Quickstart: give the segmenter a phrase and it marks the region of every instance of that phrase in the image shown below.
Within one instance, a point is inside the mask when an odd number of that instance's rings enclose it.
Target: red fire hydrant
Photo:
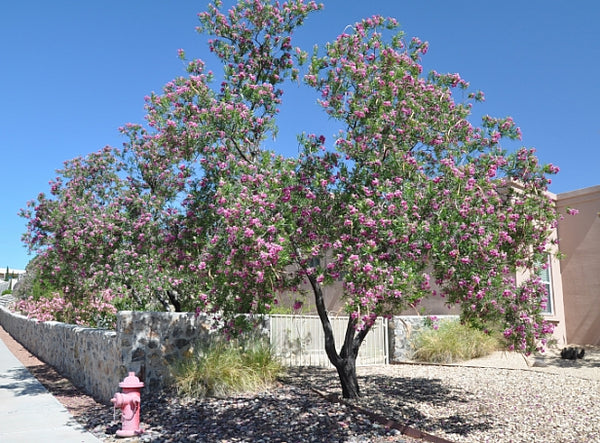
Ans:
[[[140,428],[140,389],[145,385],[135,376],[135,372],[129,372],[129,375],[119,385],[122,389],[124,393],[115,393],[111,401],[117,407],[121,409],[122,421],[122,429],[117,431],[116,435],[120,437],[130,437],[141,434],[143,432]]]

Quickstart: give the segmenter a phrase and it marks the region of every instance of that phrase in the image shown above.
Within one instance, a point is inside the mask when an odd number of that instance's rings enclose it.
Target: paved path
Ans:
[[[67,411],[17,359],[6,346],[0,339],[0,443],[31,443],[36,442],[53,443],[100,442],[97,438],[82,429]]]

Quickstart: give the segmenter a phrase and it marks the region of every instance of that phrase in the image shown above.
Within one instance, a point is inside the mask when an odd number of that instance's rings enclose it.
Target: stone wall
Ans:
[[[173,363],[192,352],[195,343],[202,342],[209,342],[217,329],[212,315],[202,314],[197,316],[193,313],[157,312],[122,311],[118,313],[116,330],[118,345],[121,355],[121,372],[125,374],[130,371],[134,371],[145,384],[143,393],[157,392],[170,382],[170,367]],[[260,317],[259,326],[252,332],[265,337],[269,337],[269,323],[268,316]]]
[[[120,368],[120,357],[117,347],[117,334],[113,331],[103,329],[89,328],[56,322],[40,322],[18,314],[12,313],[0,305],[0,325],[27,349],[41,360],[53,366],[62,374],[66,376],[77,386],[82,388],[99,401],[108,403],[124,373],[114,368]]]
[[[210,335],[214,330],[211,316],[188,313],[148,312],[127,311],[118,313],[117,324],[117,334],[121,365],[124,371],[134,371],[145,384],[145,392],[155,392],[161,390],[170,378],[169,365],[185,355],[193,349],[193,344],[198,340],[210,340]]]
[[[212,316],[189,313],[143,312],[122,311],[118,313],[116,331],[83,327],[56,322],[40,322],[11,312],[0,305],[0,325],[27,349],[43,361],[53,366],[75,384],[103,403],[109,403],[114,393],[118,391],[118,383],[132,370],[145,384],[142,394],[160,391],[170,379],[169,365],[192,350],[194,343],[200,340],[210,340],[210,334],[214,332]]]
[[[411,345],[411,341],[417,333],[425,327],[428,316],[418,316],[395,316],[388,322],[389,336],[389,359],[390,363],[395,363],[410,360],[412,352]],[[439,322],[459,319],[459,315],[442,315],[436,316]]]
[[[11,312],[0,305],[0,325],[31,352],[69,378],[77,385],[100,401],[108,404],[114,393],[119,390],[118,385],[129,372],[134,372],[145,384],[142,395],[160,391],[170,380],[170,364],[191,352],[196,341],[209,341],[214,330],[212,316],[206,315],[197,316],[192,313],[143,312],[126,311],[118,313],[116,331],[83,327],[55,322],[39,322]],[[427,317],[421,316],[402,316],[393,318],[389,323],[389,362],[396,363],[410,359],[410,341],[423,326]],[[260,334],[269,334],[269,319],[265,316],[262,326],[255,330]],[[458,316],[439,316],[440,322]]]

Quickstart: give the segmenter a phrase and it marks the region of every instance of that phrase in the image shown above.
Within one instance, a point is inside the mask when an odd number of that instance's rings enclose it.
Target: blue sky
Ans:
[[[143,122],[143,98],[177,76],[185,74],[183,62],[177,58],[177,48],[184,48],[188,56],[206,59],[209,69],[218,70],[206,48],[206,39],[196,33],[197,13],[206,8],[207,1],[177,0],[24,0],[0,4],[0,82],[2,105],[0,109],[0,267],[23,269],[30,258],[20,240],[26,221],[16,215],[27,201],[48,190],[48,183],[65,160],[100,150],[104,145],[121,146],[124,141],[117,129],[127,122]],[[524,133],[521,145],[537,148],[541,161],[558,165],[562,170],[553,180],[551,191],[559,193],[600,184],[600,86],[598,79],[600,64],[600,3],[590,0],[572,2],[553,0],[508,0],[501,2],[482,1],[324,0],[325,10],[310,17],[294,43],[311,50],[313,44],[333,40],[347,25],[374,14],[397,17],[408,37],[417,36],[430,43],[430,50],[423,60],[424,69],[458,73],[486,95],[486,102],[474,108],[477,113],[513,117]],[[295,134],[304,131],[322,133],[331,140],[326,119],[314,108],[314,96],[301,91],[290,91],[284,98],[290,100],[282,110],[280,136],[270,147],[289,154],[296,149]]]

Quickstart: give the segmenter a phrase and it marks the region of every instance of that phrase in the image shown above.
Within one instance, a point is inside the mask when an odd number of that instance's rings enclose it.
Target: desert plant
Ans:
[[[200,343],[192,353],[175,363],[172,368],[174,385],[180,395],[191,397],[202,397],[207,396],[224,397],[234,393],[259,391],[268,388],[283,371],[283,367],[276,359],[268,342],[258,339],[234,339],[216,338],[207,343]]]
[[[456,321],[448,321],[440,323],[437,329],[427,328],[415,337],[413,344],[413,360],[437,363],[450,363],[485,356],[500,348],[500,342],[494,334],[489,334]]]
[[[293,46],[292,37],[310,15],[323,7],[310,0],[286,2],[240,0],[228,11],[216,0],[200,13],[198,31],[204,34],[220,72],[216,74],[200,59],[187,60],[187,72],[147,97],[145,124],[125,124],[121,130],[127,140],[121,149],[109,148],[67,161],[50,184],[50,193],[41,193],[20,212],[28,222],[23,239],[31,251],[42,257],[43,276],[74,306],[106,289],[129,296],[139,310],[159,301],[164,308],[190,307],[222,312],[226,326],[239,314],[268,314],[279,294],[308,295],[320,317],[328,359],[337,370],[344,398],[360,397],[355,361],[362,343],[380,315],[394,315],[438,292],[467,319],[500,322],[505,339],[515,349],[530,353],[542,346],[554,327],[543,315],[546,287],[536,275],[552,244],[550,236],[560,216],[547,188],[558,167],[540,163],[533,149],[507,150],[522,133],[511,117],[494,118],[471,108],[485,97],[456,73],[423,72],[422,57],[428,52],[427,42],[405,36],[395,19],[375,15],[349,26],[336,39],[309,52]],[[311,132],[298,121],[298,150],[279,143],[280,109],[288,86],[303,85],[319,97],[323,120],[331,119],[333,138]],[[341,346],[337,346],[327,307],[329,291],[339,291],[348,322]],[[519,286],[513,276],[518,272],[531,277]]]

